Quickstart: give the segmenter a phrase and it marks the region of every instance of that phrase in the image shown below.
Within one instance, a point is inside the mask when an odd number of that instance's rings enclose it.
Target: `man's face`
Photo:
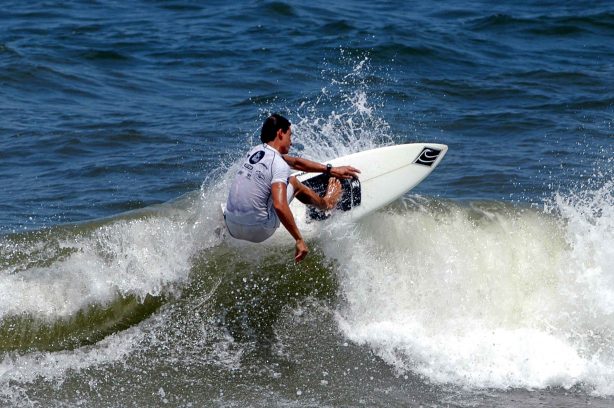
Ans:
[[[284,134],[283,130],[281,131],[282,135],[282,144],[280,147],[280,153],[282,154],[286,154],[289,152],[291,144],[291,140],[292,130],[291,125],[285,133]]]

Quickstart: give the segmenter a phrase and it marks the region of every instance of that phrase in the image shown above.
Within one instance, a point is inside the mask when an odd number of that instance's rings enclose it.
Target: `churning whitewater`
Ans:
[[[368,346],[400,372],[416,371],[433,381],[471,387],[518,388],[570,387],[580,385],[599,395],[611,395],[614,391],[614,285],[611,273],[614,267],[614,203],[613,186],[610,182],[595,190],[567,197],[557,195],[545,210],[510,206],[502,203],[482,202],[466,206],[415,197],[373,216],[357,227],[351,240],[340,243],[340,248],[327,249],[327,254],[339,259],[344,304],[337,313],[340,327],[351,340]]]

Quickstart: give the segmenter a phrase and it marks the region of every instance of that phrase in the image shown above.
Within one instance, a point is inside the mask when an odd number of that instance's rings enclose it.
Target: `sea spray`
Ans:
[[[394,143],[389,124],[378,114],[383,104],[379,95],[370,87],[369,78],[373,76],[376,69],[372,67],[368,56],[362,56],[358,59],[345,56],[342,50],[341,55],[344,62],[353,67],[348,74],[346,65],[340,68],[327,63],[322,73],[328,80],[328,84],[322,88],[314,95],[297,107],[290,109],[290,118],[293,123],[293,142],[301,148],[292,150],[290,154],[297,154],[312,160],[322,161]]]
[[[568,272],[574,279],[576,283],[590,299],[583,299],[598,309],[593,312],[597,315],[614,315],[614,181],[610,180],[602,186],[594,190],[582,191],[565,195],[557,193],[550,204],[546,205],[546,210],[562,217],[565,223],[565,239],[570,248]]]
[[[328,255],[339,259],[342,294],[345,300],[338,313],[339,325],[348,338],[360,344],[366,344],[399,372],[414,371],[438,383],[452,383],[467,387],[522,388],[569,387],[582,384],[590,391],[599,394],[610,394],[614,386],[612,347],[614,319],[609,305],[613,288],[606,269],[611,267],[612,203],[598,192],[579,201],[558,199],[562,216],[502,204],[476,203],[469,208],[455,204],[408,205],[406,209],[379,212],[361,222],[357,239],[348,239],[326,246]],[[596,205],[599,211],[583,211]]]

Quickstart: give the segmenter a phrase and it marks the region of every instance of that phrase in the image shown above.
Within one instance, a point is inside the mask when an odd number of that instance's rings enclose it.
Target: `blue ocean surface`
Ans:
[[[612,406],[614,394],[614,7],[608,0],[578,2],[526,1],[352,2],[136,0],[4,1],[0,15],[0,276],[0,405],[7,406],[368,406]],[[225,199],[239,157],[258,141],[261,122],[271,112],[283,113],[293,124],[293,154],[319,161],[389,144],[431,142],[447,144],[450,150],[436,170],[408,195],[355,224],[330,221],[306,235],[311,252],[305,262],[295,266],[291,237],[277,236],[261,245],[240,244],[225,238],[219,206]]]

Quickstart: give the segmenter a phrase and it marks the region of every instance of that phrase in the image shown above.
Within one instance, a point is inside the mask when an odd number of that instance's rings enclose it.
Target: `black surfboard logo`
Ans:
[[[438,149],[425,147],[417,158],[414,162],[415,163],[431,167],[435,162],[442,151]]]

